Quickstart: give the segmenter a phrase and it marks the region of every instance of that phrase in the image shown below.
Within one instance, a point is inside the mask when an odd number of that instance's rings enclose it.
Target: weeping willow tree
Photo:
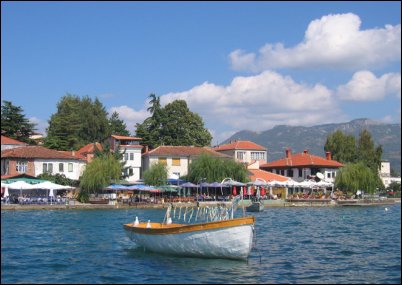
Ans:
[[[168,176],[167,174],[167,170],[166,165],[160,163],[156,163],[151,166],[148,170],[144,172],[144,182],[149,185],[157,186],[165,184],[166,181]]]
[[[186,179],[194,183],[197,183],[206,177],[206,181],[211,182],[219,182],[228,177],[241,182],[247,182],[247,169],[243,164],[230,159],[222,159],[211,156],[207,154],[201,154],[198,158],[191,162],[189,166],[189,171]]]
[[[96,193],[102,189],[110,184],[110,183],[119,179],[121,175],[122,171],[122,166],[120,162],[112,154],[102,155],[104,156],[95,157],[87,166],[80,181],[80,186],[81,190],[85,193]]]
[[[355,192],[358,190],[362,190],[367,193],[374,194],[377,183],[377,179],[376,174],[374,174],[370,168],[366,166],[361,162],[357,163],[351,163],[340,169],[340,170],[336,177],[335,182],[335,187],[339,188],[348,192]]]

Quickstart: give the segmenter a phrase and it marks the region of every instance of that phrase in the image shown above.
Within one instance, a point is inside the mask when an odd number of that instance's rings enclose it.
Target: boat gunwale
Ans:
[[[146,223],[141,223],[135,227],[133,223],[124,224],[124,229],[131,232],[141,234],[153,235],[174,234],[193,232],[200,231],[219,229],[240,226],[249,225],[253,225],[255,222],[255,216],[247,216],[249,217],[238,218],[227,220],[218,221],[201,223],[197,224],[172,224],[168,225],[160,223],[151,223],[151,228],[146,228]],[[156,225],[159,227],[152,227],[152,225]]]

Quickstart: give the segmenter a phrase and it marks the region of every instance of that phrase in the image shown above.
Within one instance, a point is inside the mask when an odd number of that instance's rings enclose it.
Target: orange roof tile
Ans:
[[[27,143],[22,142],[5,136],[1,135],[1,145],[27,145]]]
[[[71,155],[65,152],[50,149],[40,146],[28,146],[24,147],[20,147],[1,151],[1,158],[36,158],[57,159],[72,159],[77,160],[78,158]]]
[[[217,151],[232,150],[242,149],[251,150],[267,150],[266,148],[253,142],[249,141],[235,141],[228,144],[221,145],[213,148],[213,150]]]
[[[83,155],[89,153],[93,153],[95,152],[95,148],[94,143],[91,143],[86,145],[77,151],[77,152],[79,155]],[[96,142],[95,144],[98,149],[101,150],[102,150],[102,145],[100,143]]]
[[[291,154],[287,159],[287,157],[275,161],[260,165],[260,168],[276,168],[297,167],[327,167],[338,168],[343,166],[343,164],[338,162],[334,160],[329,160],[309,153],[305,151],[305,152],[295,154]]]
[[[278,181],[283,182],[289,180],[289,178],[288,177],[272,173],[272,172],[265,171],[260,169],[250,169],[248,170],[251,174],[249,177],[251,181],[255,181],[258,178],[265,180],[266,182],[275,180]]]
[[[212,156],[229,158],[229,156],[216,152],[210,149],[205,147],[185,146],[160,146],[156,148],[152,150],[151,150],[144,154],[145,155],[150,154],[148,155],[169,156],[196,156],[201,154],[202,153],[206,153],[212,155]]]

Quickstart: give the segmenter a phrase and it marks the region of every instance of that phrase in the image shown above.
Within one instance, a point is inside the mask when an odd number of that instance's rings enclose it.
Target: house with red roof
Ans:
[[[24,174],[30,175],[35,177],[43,173],[49,173],[53,175],[58,174],[63,174],[70,179],[78,180],[82,173],[86,164],[85,160],[76,157],[69,153],[50,149],[40,146],[24,146],[21,147],[3,150],[1,152],[1,175],[6,177],[15,175]]]
[[[200,155],[204,153],[211,155],[211,156],[226,159],[231,159],[231,157],[221,153],[215,151],[211,149],[206,147],[186,146],[160,146],[150,151],[146,150],[142,156],[143,160],[143,172],[150,168],[150,166],[158,162],[167,166],[168,176],[176,175],[180,177],[188,174],[188,168],[190,163]]]
[[[22,142],[21,142],[17,140],[1,135],[1,151],[8,149],[9,149],[26,146],[29,144]]]
[[[85,159],[87,162],[87,163],[91,162],[94,156],[94,154],[97,148],[100,152],[103,149],[101,144],[97,142],[95,143],[91,143],[86,145],[77,151],[76,152],[72,152],[72,155],[77,157],[81,159]]]
[[[244,141],[236,140],[226,144],[220,145],[213,148],[214,151],[233,157],[237,161],[248,164],[256,162],[263,163],[267,163],[267,150],[266,148],[251,141]]]
[[[293,154],[289,147],[285,152],[285,157],[278,160],[260,165],[260,169],[268,171],[288,177],[300,182],[312,176],[315,176],[319,172],[325,175],[325,181],[330,182],[334,182],[338,169],[344,165],[338,161],[332,160],[330,152],[326,152],[326,156],[325,158],[310,154],[307,149],[300,153]]]

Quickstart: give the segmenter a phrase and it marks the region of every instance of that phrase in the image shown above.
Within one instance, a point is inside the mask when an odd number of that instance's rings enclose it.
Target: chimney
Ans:
[[[144,153],[147,153],[148,151],[148,145],[144,145]]]
[[[291,149],[289,148],[288,148],[285,150],[286,154],[286,158],[290,159],[292,155],[291,153]]]
[[[308,154],[309,152],[306,148],[304,151],[304,154]]]
[[[331,153],[332,152],[328,151],[326,153],[326,158],[327,160],[331,160],[332,158],[331,157]]]

